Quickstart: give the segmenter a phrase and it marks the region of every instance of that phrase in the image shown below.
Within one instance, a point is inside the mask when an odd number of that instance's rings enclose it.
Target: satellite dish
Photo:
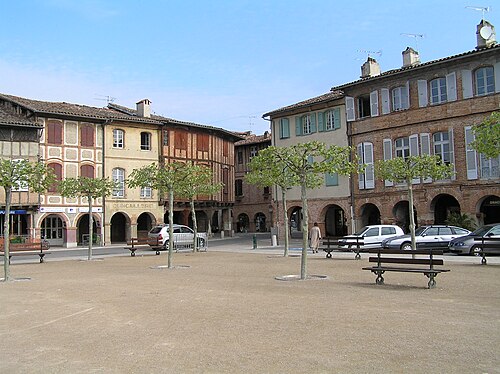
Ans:
[[[483,26],[480,30],[480,34],[483,39],[487,40],[492,36],[493,32],[492,28],[490,26],[486,25],[487,26]]]

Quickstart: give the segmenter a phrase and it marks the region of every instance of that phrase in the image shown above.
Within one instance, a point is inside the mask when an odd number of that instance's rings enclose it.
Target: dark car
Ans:
[[[474,241],[474,238],[479,237],[483,237],[500,238],[500,222],[495,224],[489,224],[481,227],[476,230],[468,235],[457,238],[450,241],[449,246],[449,251],[453,253],[459,254],[463,254],[478,255],[480,249]]]

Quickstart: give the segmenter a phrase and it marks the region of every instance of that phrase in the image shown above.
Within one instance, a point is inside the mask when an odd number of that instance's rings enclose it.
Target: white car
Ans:
[[[179,247],[186,248],[192,248],[192,245],[194,237],[194,231],[187,226],[175,224],[173,224],[173,231],[174,249],[178,249]],[[148,244],[152,247],[160,246],[164,249],[168,249],[169,241],[169,224],[157,225],[150,230],[148,234]],[[206,247],[206,233],[198,233],[197,236],[198,239],[197,243],[199,248],[202,248]]]
[[[399,226],[393,225],[370,225],[364,227],[353,234],[343,237],[339,241],[339,246],[344,246],[351,247],[356,246],[358,240],[360,241],[362,240],[364,244],[361,248],[373,248],[380,247],[383,240],[386,239],[404,234],[403,230]]]

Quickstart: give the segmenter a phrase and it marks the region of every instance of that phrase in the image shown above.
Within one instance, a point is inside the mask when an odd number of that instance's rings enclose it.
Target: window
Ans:
[[[242,180],[240,179],[236,179],[235,182],[235,195],[239,197],[243,196],[243,187]]]
[[[295,119],[296,127],[296,135],[298,136],[310,134],[316,132],[316,113],[312,113],[305,115],[296,117]]]
[[[49,121],[47,124],[47,142],[50,144],[62,145],[62,138],[63,126],[61,122],[57,121]]]
[[[395,140],[395,153],[396,157],[402,157],[406,159],[406,158],[410,156],[410,150],[409,139],[410,138],[407,137],[403,138],[399,138]]]
[[[80,169],[80,175],[81,177],[94,178],[94,166],[92,165],[82,165]]]
[[[124,148],[124,131],[119,129],[114,129],[113,132],[113,148],[120,148],[120,149]]]
[[[311,132],[311,117],[308,115],[302,117],[302,134],[310,134]]]
[[[229,192],[229,172],[227,168],[223,168],[222,173],[223,190],[224,198],[227,199]]]
[[[269,186],[265,186],[267,187],[264,187],[263,192],[264,195],[268,195],[270,194],[270,190]]]
[[[325,114],[325,131],[329,131],[337,129],[341,128],[340,127],[340,111],[337,107],[336,109],[327,111]]]
[[[164,130],[163,133],[163,146],[168,146],[169,144],[169,132],[168,130]]]
[[[448,227],[443,227],[445,228],[439,228],[439,235],[453,235],[452,229]]]
[[[124,169],[118,168],[116,168],[112,170],[112,178],[113,180],[116,184],[116,188],[113,190],[112,195],[114,197],[124,197],[125,181],[125,173]]]
[[[197,147],[198,151],[208,151],[209,149],[209,135],[207,134],[197,134]]]
[[[280,139],[289,138],[290,136],[289,122],[288,118],[281,118],[279,124],[279,129]]]
[[[175,132],[175,148],[178,149],[183,150],[187,150],[187,143],[188,135],[186,131],[177,129]]]
[[[147,132],[141,132],[141,150],[151,150],[151,134]]]
[[[392,227],[382,227],[381,230],[381,234],[382,236],[389,235],[396,235],[396,229]]]
[[[406,87],[397,87],[392,90],[392,107],[393,111],[397,111],[404,110],[409,108],[409,103],[408,92]]]
[[[328,186],[337,186],[338,184],[338,174],[336,173],[333,174],[327,173],[325,175],[325,185]]]
[[[250,149],[250,160],[257,155],[258,151],[256,146],[251,146]]]
[[[140,192],[140,197],[143,198],[152,198],[152,188],[150,187],[141,187]]]
[[[80,128],[80,140],[81,146],[86,147],[94,147],[94,130],[93,126],[85,125]]]
[[[499,168],[500,162],[500,156],[490,159],[486,158],[483,154],[479,154],[480,156],[480,177],[483,179],[500,178],[500,172]]]
[[[55,182],[49,187],[48,192],[57,192],[58,182],[62,180],[62,164],[52,163],[47,165],[49,166],[47,167],[51,167],[53,170],[55,177]]]
[[[379,228],[369,228],[364,234],[365,237],[372,237],[379,236]]]
[[[439,78],[435,79],[430,82],[431,92],[431,104],[437,104],[442,103],[447,101],[447,91],[446,78]]]
[[[223,141],[223,156],[228,156],[229,154],[229,142],[225,141]]]
[[[358,108],[359,118],[371,117],[371,110],[370,95],[365,95],[363,96],[358,97]]]
[[[238,151],[237,155],[238,159],[238,164],[243,164],[243,151],[239,150],[241,151]]]
[[[450,164],[451,162],[450,141],[449,134],[446,130],[446,132],[440,132],[433,134],[434,154],[439,156],[442,161],[446,164]]]
[[[475,85],[476,95],[480,96],[489,94],[495,92],[495,88],[494,71],[493,67],[483,67],[475,71]]]

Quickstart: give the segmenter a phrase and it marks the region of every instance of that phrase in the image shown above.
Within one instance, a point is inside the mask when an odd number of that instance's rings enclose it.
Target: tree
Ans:
[[[477,227],[477,226],[474,219],[466,213],[462,214],[456,212],[452,212],[447,218],[444,222],[448,225],[451,225],[461,227],[471,231],[474,231]]]
[[[100,197],[104,197],[109,196],[114,188],[116,188],[116,183],[106,178],[96,178],[80,177],[78,178],[67,178],[59,182],[58,189],[61,195],[65,197],[80,197],[87,198],[89,213],[89,232],[88,255],[88,260],[92,260],[93,232],[93,215],[92,211],[94,200]]]
[[[307,279],[307,258],[308,236],[308,214],[307,191],[309,189],[317,188],[323,184],[325,173],[344,175],[348,175],[358,170],[358,163],[350,160],[352,149],[349,147],[343,147],[334,145],[327,147],[324,143],[316,141],[306,143],[301,143],[287,147],[283,147],[278,151],[273,151],[272,146],[270,152],[274,152],[276,164],[283,166],[283,170],[288,172],[292,181],[301,188],[301,196],[303,216],[302,233],[303,244],[301,260],[301,279]],[[262,165],[262,170],[270,166]]]
[[[9,254],[10,240],[9,236],[10,230],[10,219],[9,221],[12,195],[12,191],[22,188],[26,188],[36,193],[43,193],[54,183],[55,177],[52,169],[48,167],[42,162],[30,162],[24,159],[20,160],[0,159],[0,186],[4,188],[5,194],[5,209],[4,232],[4,281],[10,281],[9,258]]]
[[[416,249],[414,214],[413,193],[413,180],[428,179],[438,180],[448,178],[453,174],[453,165],[443,163],[438,155],[419,155],[421,156],[398,157],[388,160],[381,160],[376,163],[375,173],[382,179],[387,180],[397,183],[404,183],[408,189],[410,229],[412,248]]]
[[[472,128],[475,138],[470,144],[471,147],[478,152],[484,154],[488,158],[494,158],[500,156],[500,111],[494,112],[480,124],[476,125]]]
[[[287,210],[287,191],[294,186],[298,185],[297,175],[290,172],[284,163],[279,161],[282,159],[277,154],[285,149],[272,146],[259,151],[257,156],[253,157],[249,165],[250,172],[245,176],[245,180],[249,183],[262,187],[270,187],[275,185],[279,187],[281,191],[284,223],[285,239],[284,257],[288,257],[289,247],[289,224]]]
[[[187,162],[179,171],[178,182],[175,186],[175,195],[181,198],[185,198],[189,200],[192,215],[194,236],[193,243],[193,252],[198,251],[199,250],[197,236],[198,231],[195,207],[195,200],[198,195],[208,195],[210,196],[219,191],[223,187],[222,183],[213,183],[213,172],[209,167],[202,165],[197,165],[192,162]]]
[[[168,264],[168,269],[172,268],[173,242],[173,204],[175,187],[179,180],[179,178],[182,174],[180,171],[185,167],[183,163],[179,162],[173,162],[163,165],[158,165],[154,163],[150,165],[144,166],[139,169],[134,169],[127,180],[127,185],[132,188],[141,187],[149,187],[158,191],[160,197],[165,193],[168,193],[169,227]]]

